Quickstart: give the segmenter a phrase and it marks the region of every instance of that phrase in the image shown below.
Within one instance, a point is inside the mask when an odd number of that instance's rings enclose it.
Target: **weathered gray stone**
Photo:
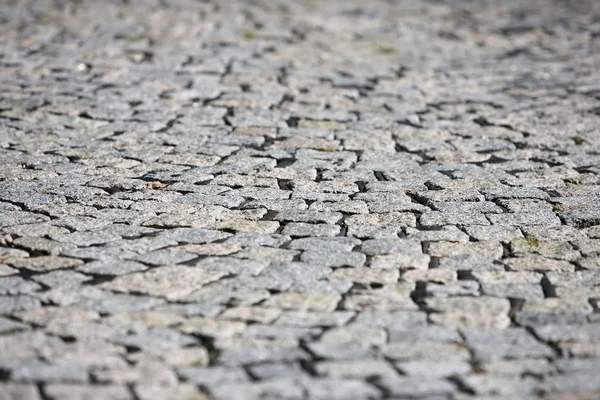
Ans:
[[[124,345],[130,347],[149,351],[160,350],[164,350],[182,347],[197,344],[198,340],[192,336],[182,334],[174,330],[154,328],[142,333],[119,337],[112,339],[115,343]]]
[[[309,236],[326,237],[331,237],[335,236],[339,233],[341,229],[339,225],[315,224],[311,224],[299,222],[297,223],[288,223],[281,232],[285,235],[288,235],[294,237],[305,237]]]
[[[42,288],[41,286],[32,281],[26,280],[18,276],[9,276],[0,278],[0,295],[13,295],[24,294],[36,291]]]
[[[466,344],[472,349],[475,360],[486,362],[502,359],[541,358],[551,357],[555,354],[550,347],[540,342],[533,336],[523,328],[496,329],[490,328],[461,328]]]
[[[431,321],[444,325],[455,326],[478,326],[487,327],[504,328],[510,325],[510,318],[507,316],[510,309],[510,304],[508,300],[500,298],[490,297],[454,297],[452,298],[435,298],[426,300],[426,305],[436,311],[441,311],[441,313],[435,313],[430,316]]]
[[[407,1],[249,2],[150,1],[145,8],[134,2],[3,2],[1,7],[0,156],[0,398],[41,400],[76,399],[329,399],[520,400],[597,399],[600,308],[600,147],[598,20],[600,9],[596,2],[544,2],[541,13],[536,2],[427,2],[426,6]]]
[[[228,257],[207,257],[196,263],[194,269],[205,270],[207,274],[211,271],[218,273],[222,276],[232,273],[236,274],[257,275],[266,268],[269,264],[267,261],[245,260]]]
[[[119,276],[111,281],[99,285],[103,288],[117,292],[126,293],[138,293],[174,299],[180,298],[188,295],[200,287],[227,275],[227,272],[219,271],[215,271],[199,268],[179,266],[169,266],[165,267],[159,267],[146,272],[136,272],[131,274]]]
[[[391,375],[386,375],[381,377],[377,380],[377,384],[385,389],[391,395],[401,398],[412,397],[431,398],[447,396],[455,391],[455,387],[448,381],[440,379],[432,379],[426,381],[420,377],[403,377]]]
[[[215,398],[221,400],[245,400],[271,398],[276,398],[288,400],[301,400],[304,396],[302,386],[291,378],[283,378],[276,380],[261,382],[234,383],[216,388],[215,393]]]
[[[40,272],[55,270],[55,269],[70,268],[76,267],[83,264],[83,261],[78,259],[56,256],[38,256],[40,257],[18,258],[10,257],[4,260],[6,263],[17,268],[24,268]]]
[[[345,266],[358,267],[362,266],[366,261],[366,257],[364,254],[356,252],[349,252],[325,250],[308,250],[301,253],[300,259],[304,262],[325,265],[333,267],[341,267]]]

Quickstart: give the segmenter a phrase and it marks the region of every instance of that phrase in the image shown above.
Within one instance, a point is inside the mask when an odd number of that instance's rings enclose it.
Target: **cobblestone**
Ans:
[[[293,399],[600,399],[597,374],[600,351],[600,203],[599,4],[591,0],[577,2],[513,0],[501,3],[465,1],[252,1],[9,1],[0,5],[0,339],[0,398],[13,400],[102,399],[144,400]]]

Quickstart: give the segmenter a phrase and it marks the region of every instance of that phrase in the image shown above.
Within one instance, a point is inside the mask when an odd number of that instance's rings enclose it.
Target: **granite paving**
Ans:
[[[108,0],[0,1],[0,399],[5,400],[251,400],[255,399],[600,400],[600,3],[596,1],[522,0],[367,0]]]

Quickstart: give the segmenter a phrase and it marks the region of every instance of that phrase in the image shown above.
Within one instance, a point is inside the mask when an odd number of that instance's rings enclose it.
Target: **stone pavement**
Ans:
[[[596,1],[521,0],[337,1],[230,0],[30,1],[3,0],[0,13],[0,399],[28,400],[97,399],[123,400],[382,399],[600,399],[600,4]]]

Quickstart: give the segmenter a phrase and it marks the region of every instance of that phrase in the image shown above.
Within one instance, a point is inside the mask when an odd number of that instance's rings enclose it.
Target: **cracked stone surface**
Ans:
[[[0,396],[2,400],[117,399],[121,400],[384,399],[466,400],[471,399],[600,399],[600,333],[600,3],[592,0],[420,1],[163,0],[51,1],[0,1]]]

